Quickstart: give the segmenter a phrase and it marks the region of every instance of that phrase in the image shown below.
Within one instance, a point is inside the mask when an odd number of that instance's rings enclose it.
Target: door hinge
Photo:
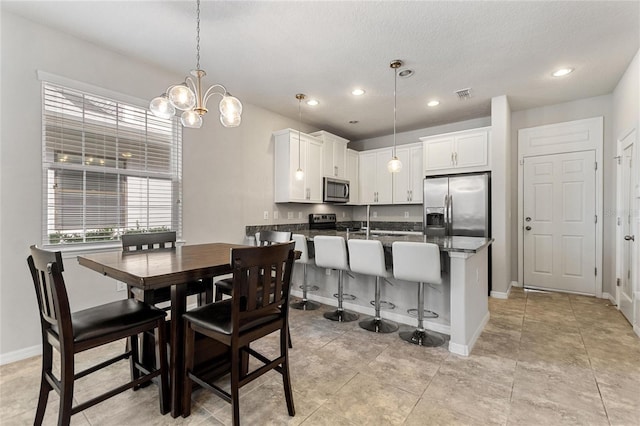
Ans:
[[[621,218],[619,217],[617,217],[617,226],[621,226]]]
[[[595,276],[597,276],[597,270],[598,272],[597,268],[598,267],[594,268]]]
[[[594,218],[595,218],[595,223],[599,222],[598,221],[598,218],[596,214]]]
[[[521,159],[519,163],[520,165],[524,165],[524,159]]]
[[[621,280],[622,279],[618,278],[616,280],[616,285],[618,288],[621,284]]]
[[[621,158],[622,158],[621,156],[618,156],[614,157],[614,158],[619,166],[621,163]]]
[[[595,162],[595,170],[599,169],[598,168],[598,164],[599,163]]]

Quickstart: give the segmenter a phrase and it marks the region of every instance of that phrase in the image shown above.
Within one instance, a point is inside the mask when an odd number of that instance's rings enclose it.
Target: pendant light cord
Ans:
[[[301,160],[301,112],[301,105],[302,97],[299,97],[299,127],[299,138],[298,155],[299,159],[298,170],[300,170]]]
[[[196,30],[197,34],[196,38],[197,44],[197,49],[196,53],[197,61],[196,69],[200,71],[200,0],[197,0],[197,25]]]
[[[397,69],[395,68],[393,69],[394,73],[394,112],[393,133],[393,142],[394,146],[393,151],[393,156],[395,159],[396,155],[396,121],[397,99],[396,93],[397,87]]]

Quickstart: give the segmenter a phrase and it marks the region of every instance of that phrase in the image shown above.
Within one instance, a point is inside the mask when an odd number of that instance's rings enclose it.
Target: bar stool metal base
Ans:
[[[290,307],[294,309],[307,311],[310,310],[317,310],[320,306],[320,304],[316,302],[308,300],[301,300],[301,301],[293,303],[290,304]]]
[[[342,310],[334,310],[336,311],[325,312],[324,315],[325,318],[333,321],[342,322],[349,322],[357,320],[359,318],[358,314],[353,313]]]
[[[442,345],[446,342],[444,338],[436,334],[430,333],[424,330],[417,329],[413,331],[400,332],[399,335],[401,339],[413,344],[420,346],[429,347],[437,347]]]
[[[364,329],[372,332],[381,333],[392,333],[398,330],[398,325],[392,322],[381,319],[372,318],[359,322],[359,326]]]

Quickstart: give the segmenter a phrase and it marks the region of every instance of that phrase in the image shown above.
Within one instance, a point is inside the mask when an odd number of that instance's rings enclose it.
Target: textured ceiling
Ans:
[[[302,92],[321,101],[317,107],[303,106],[303,121],[354,140],[389,134],[393,127],[393,73],[388,62],[400,58],[416,73],[407,79],[398,79],[397,118],[399,132],[490,115],[490,97],[507,94],[513,111],[611,93],[640,46],[640,1],[429,2],[423,1],[327,1],[261,2],[239,1],[203,1],[201,16],[201,65],[207,72],[206,83],[222,83],[240,100],[297,119],[296,93]],[[3,9],[183,75],[195,66],[195,1],[72,1],[20,2],[2,1]],[[574,67],[575,72],[564,78],[551,78],[551,71],[562,66]],[[459,101],[454,91],[472,87],[472,99]],[[350,93],[355,86],[366,89],[366,95],[354,98]],[[428,109],[426,101],[439,98],[440,106]]]

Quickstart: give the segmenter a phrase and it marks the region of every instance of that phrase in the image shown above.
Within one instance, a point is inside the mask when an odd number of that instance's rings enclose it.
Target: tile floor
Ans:
[[[321,318],[323,310],[304,312],[291,310],[291,330],[294,347],[290,353],[296,417],[288,417],[279,374],[271,372],[241,390],[241,422],[247,425],[301,424],[306,425],[448,425],[453,424],[476,425],[640,425],[640,340],[619,312],[605,300],[554,293],[526,292],[516,288],[508,300],[490,299],[491,319],[469,358],[449,354],[445,347],[429,349],[412,346],[400,340],[397,334],[375,335],[359,328],[357,323],[338,324]],[[156,388],[152,386],[136,392],[129,391],[72,417],[72,425],[133,425],[230,424],[231,407],[209,392],[197,391],[193,394],[194,405],[191,417],[174,419],[159,414]],[[0,367],[0,423],[7,426],[32,424],[38,390],[40,359],[36,357]],[[128,378],[128,366],[120,363],[78,382],[76,398],[84,401],[102,381]],[[44,423],[55,424],[57,417],[57,396],[52,392]],[[103,354],[93,351],[81,356],[79,362],[97,359]],[[266,351],[275,347],[277,340],[276,335],[260,346]],[[121,350],[122,343],[109,346],[108,351]]]

